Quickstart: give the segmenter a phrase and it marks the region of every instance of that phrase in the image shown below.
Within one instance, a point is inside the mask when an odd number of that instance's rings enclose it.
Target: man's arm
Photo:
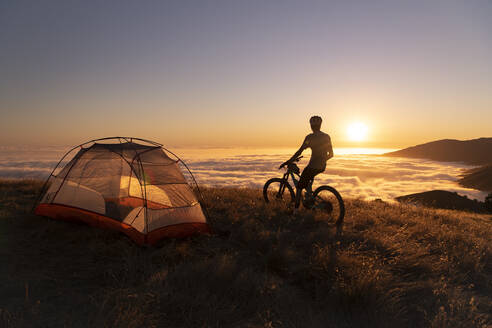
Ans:
[[[307,136],[301,146],[291,158],[287,161],[281,164],[279,168],[280,169],[287,165],[302,154],[302,152],[308,147]]]
[[[332,158],[334,156],[333,151],[331,140],[330,138],[328,141],[327,158],[328,160]]]

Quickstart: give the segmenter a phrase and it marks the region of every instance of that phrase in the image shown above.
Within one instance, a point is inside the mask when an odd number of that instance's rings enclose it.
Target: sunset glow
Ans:
[[[349,125],[347,129],[347,134],[350,141],[354,141],[358,142],[365,141],[367,140],[368,128],[364,123],[358,122],[354,122]]]
[[[38,1],[6,1],[0,10],[0,42],[9,46],[3,47],[0,68],[3,83],[0,87],[0,146],[74,145],[94,138],[123,135],[140,137],[160,142],[169,147],[297,147],[310,130],[309,116],[320,115],[323,119],[322,131],[329,134],[335,147],[401,148],[444,138],[469,139],[490,135],[492,80],[490,54],[492,50],[492,5],[487,0],[474,4],[466,2],[398,1],[339,3],[328,1],[226,1],[221,5],[211,5],[198,1],[159,1],[141,2],[107,0],[102,4],[90,1],[70,2],[55,0],[41,5]]]

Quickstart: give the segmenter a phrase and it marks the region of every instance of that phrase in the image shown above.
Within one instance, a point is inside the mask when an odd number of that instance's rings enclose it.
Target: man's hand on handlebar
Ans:
[[[279,169],[281,169],[290,163],[291,162],[287,161],[283,163],[279,166],[278,170]]]
[[[302,158],[304,157],[302,156],[300,156],[294,159],[291,159],[283,163],[279,166],[279,169],[281,169],[286,166],[292,163],[293,162],[297,162]]]

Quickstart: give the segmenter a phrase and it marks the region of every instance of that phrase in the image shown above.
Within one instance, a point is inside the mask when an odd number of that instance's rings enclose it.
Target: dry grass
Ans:
[[[438,210],[355,200],[347,200],[347,214],[343,228],[339,230],[319,213],[303,210],[294,218],[286,207],[264,204],[259,190],[235,189],[208,189],[204,191],[210,214],[210,224],[217,234],[180,240],[168,240],[153,248],[139,248],[123,235],[72,223],[58,222],[29,214],[31,203],[40,184],[34,181],[4,182],[0,183],[0,306],[0,326],[15,327],[404,327],[486,327],[492,325],[492,252],[490,243],[492,221],[490,217],[454,211]]]

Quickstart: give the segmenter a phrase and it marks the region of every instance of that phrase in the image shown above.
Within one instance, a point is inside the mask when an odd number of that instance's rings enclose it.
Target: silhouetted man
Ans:
[[[322,118],[318,116],[314,116],[310,118],[310,123],[313,133],[306,136],[303,143],[296,153],[287,161],[280,165],[279,169],[287,165],[302,154],[303,151],[307,148],[311,148],[312,152],[309,164],[306,166],[301,175],[297,186],[295,202],[295,208],[297,209],[300,204],[302,189],[306,188],[316,175],[323,172],[326,167],[326,161],[333,157],[333,150],[330,136],[320,130]]]

